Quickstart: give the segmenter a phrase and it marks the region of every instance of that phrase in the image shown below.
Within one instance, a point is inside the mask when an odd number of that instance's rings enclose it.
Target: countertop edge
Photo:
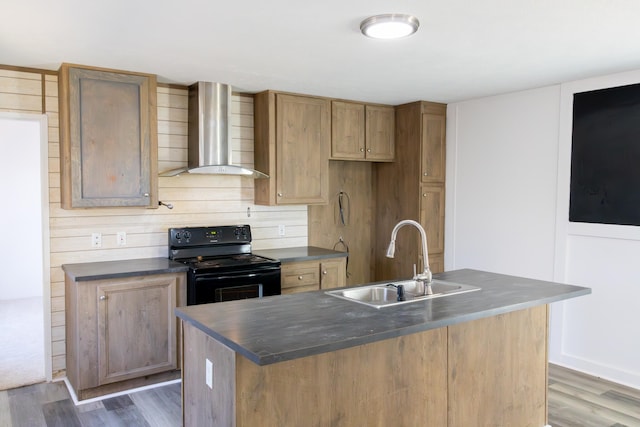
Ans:
[[[349,253],[340,251],[312,246],[301,246],[299,247],[292,247],[271,249],[257,250],[252,251],[254,254],[277,259],[284,263],[304,261],[309,261],[325,259],[348,257]]]
[[[184,264],[164,258],[156,257],[158,258],[147,258],[124,260],[92,262],[88,263],[77,263],[63,264],[61,267],[67,276],[74,281],[79,282],[113,279],[128,277],[187,272],[189,267]]]
[[[300,349],[296,349],[280,353],[263,356],[250,351],[194,319],[185,313],[181,312],[179,307],[175,309],[176,316],[186,322],[190,323],[200,330],[258,365],[262,366],[309,356],[330,352],[384,340],[454,325],[461,323],[499,315],[574,298],[592,293],[590,288],[579,288],[562,294],[535,299],[531,301],[521,302],[455,316],[453,318],[437,320],[409,326],[404,328],[388,330],[375,334],[352,338]]]

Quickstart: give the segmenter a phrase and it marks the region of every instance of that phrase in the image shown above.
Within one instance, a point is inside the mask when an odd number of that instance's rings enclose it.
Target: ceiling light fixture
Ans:
[[[392,39],[406,37],[416,32],[419,26],[419,21],[415,16],[404,14],[383,14],[370,17],[362,21],[360,25],[360,29],[363,34],[368,37],[382,39]]]

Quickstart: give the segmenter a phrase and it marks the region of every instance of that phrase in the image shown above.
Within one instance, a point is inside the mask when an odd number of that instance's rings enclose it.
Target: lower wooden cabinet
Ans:
[[[346,257],[337,258],[317,260],[290,262],[283,262],[281,269],[281,282],[282,294],[287,294],[346,286]]]
[[[323,260],[320,264],[320,288],[323,289],[342,287],[346,285],[346,258],[340,258],[338,259],[331,259]]]
[[[66,277],[67,377],[79,399],[90,398],[142,385],[150,384],[179,376],[177,320],[173,313],[178,301],[184,299],[185,277],[184,272],[101,280],[76,282]]]

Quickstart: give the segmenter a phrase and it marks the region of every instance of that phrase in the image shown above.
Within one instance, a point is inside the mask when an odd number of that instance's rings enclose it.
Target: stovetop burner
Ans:
[[[236,254],[238,255],[233,255],[214,257],[205,257],[199,256],[194,258],[183,260],[181,261],[195,268],[199,269],[208,268],[206,269],[222,268],[230,266],[236,266],[238,267],[250,265],[265,264],[273,264],[274,260],[251,254]]]
[[[187,264],[193,273],[209,273],[213,274],[236,270],[259,269],[280,266],[280,261],[251,254],[251,230],[249,225],[238,225],[236,226],[189,227],[169,229],[169,258]]]

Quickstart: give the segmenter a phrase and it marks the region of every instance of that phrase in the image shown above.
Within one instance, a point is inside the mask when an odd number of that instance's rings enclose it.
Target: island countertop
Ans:
[[[436,279],[481,287],[478,291],[414,302],[378,309],[361,304],[336,298],[319,291],[175,308],[177,316],[258,365],[265,365],[347,348],[528,308],[589,294],[590,288],[467,269],[435,274]]]

